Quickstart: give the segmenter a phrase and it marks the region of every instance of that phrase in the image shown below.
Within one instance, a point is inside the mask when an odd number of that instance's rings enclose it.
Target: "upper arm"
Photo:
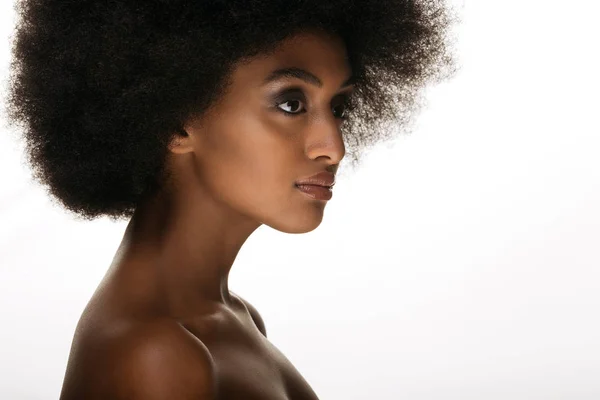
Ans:
[[[112,371],[105,371],[110,377],[105,381],[110,387],[104,389],[111,395],[105,400],[212,400],[216,399],[216,380],[213,360],[205,346],[182,327],[177,324],[152,324],[141,325],[110,345],[108,368]]]
[[[266,329],[265,324],[261,316],[254,306],[253,306],[247,301],[242,298],[237,294],[233,294],[240,299],[245,305],[247,307],[250,314],[260,332],[266,337]]]

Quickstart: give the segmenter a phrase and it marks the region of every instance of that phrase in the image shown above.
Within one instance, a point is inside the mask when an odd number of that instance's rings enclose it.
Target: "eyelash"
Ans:
[[[290,98],[283,101],[277,103],[276,106],[277,110],[284,114],[285,116],[290,117],[294,117],[305,112],[289,112],[281,109],[279,106],[286,103],[296,101],[304,103],[302,99],[296,98]],[[342,116],[337,118],[342,120],[346,120],[349,118],[348,114],[353,108],[353,104],[349,95],[343,95],[344,102],[340,103],[344,105],[344,112]]]

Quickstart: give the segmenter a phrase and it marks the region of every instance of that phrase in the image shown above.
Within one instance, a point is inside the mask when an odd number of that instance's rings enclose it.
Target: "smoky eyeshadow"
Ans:
[[[296,87],[292,87],[281,90],[270,96],[271,101],[278,104],[285,101],[293,100],[297,99],[304,100],[305,96],[303,90]]]

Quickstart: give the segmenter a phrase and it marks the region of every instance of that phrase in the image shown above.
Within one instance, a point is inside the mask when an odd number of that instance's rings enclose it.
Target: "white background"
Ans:
[[[265,319],[269,338],[290,359],[322,399],[496,400],[600,399],[600,125],[598,121],[600,8],[595,1],[456,0],[464,9],[457,50],[463,66],[456,78],[429,91],[429,103],[412,134],[401,137],[394,147],[381,146],[367,156],[361,168],[353,174],[343,170],[320,227],[306,235],[287,235],[263,226],[252,235],[242,249],[230,274],[230,289],[252,302]],[[50,203],[43,190],[31,182],[21,154],[22,146],[0,131],[0,399],[58,399],[75,325],[85,305],[111,261],[126,225],[105,220],[75,222]],[[0,8],[2,78],[6,78],[9,56],[8,37],[12,24],[11,1],[2,1]]]

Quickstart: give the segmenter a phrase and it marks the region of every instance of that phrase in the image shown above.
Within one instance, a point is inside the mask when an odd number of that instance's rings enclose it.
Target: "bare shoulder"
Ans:
[[[217,383],[214,361],[205,345],[197,338],[176,322],[171,320],[156,320],[152,321],[132,323],[109,338],[104,339],[97,345],[103,349],[97,352],[89,376],[89,388],[84,391],[87,399],[119,400],[124,399],[144,399],[213,400],[217,398]],[[60,400],[76,399],[65,394]]]
[[[266,329],[265,324],[260,314],[256,308],[251,304],[240,296],[238,294],[231,292],[231,293],[241,301],[242,301],[247,308],[249,312],[257,327],[264,336],[266,337]]]

